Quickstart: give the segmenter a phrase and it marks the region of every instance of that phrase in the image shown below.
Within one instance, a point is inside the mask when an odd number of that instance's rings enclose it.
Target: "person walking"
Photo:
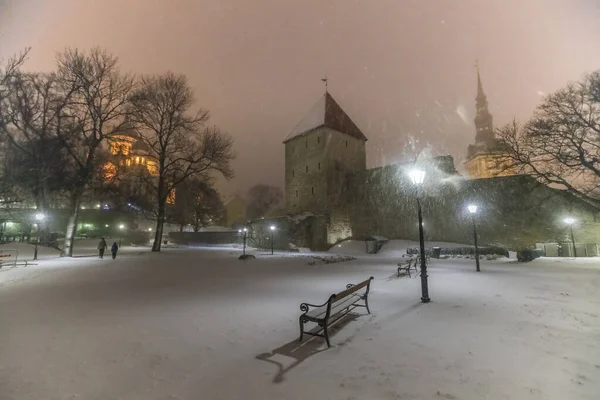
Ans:
[[[113,260],[116,259],[117,254],[119,247],[116,242],[114,242],[111,248],[112,258]]]
[[[99,258],[102,259],[103,259],[104,253],[107,247],[107,244],[104,238],[102,236],[101,239],[98,244],[97,248],[99,252]]]

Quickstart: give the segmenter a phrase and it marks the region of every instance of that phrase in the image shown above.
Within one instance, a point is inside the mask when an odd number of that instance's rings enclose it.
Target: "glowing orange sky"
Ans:
[[[372,166],[390,163],[400,159],[407,137],[414,136],[435,153],[452,153],[459,162],[474,137],[472,122],[476,84],[474,62],[479,59],[485,88],[496,125],[508,122],[513,116],[526,119],[543,95],[600,67],[600,2],[595,0],[329,0],[101,0],[0,0],[0,56],[7,56],[29,45],[33,48],[27,68],[44,70],[52,68],[54,53],[68,46],[86,48],[96,45],[104,46],[120,57],[123,69],[137,73],[158,73],[169,69],[187,74],[195,88],[199,105],[211,109],[213,122],[231,133],[237,141],[236,179],[221,186],[225,195],[244,192],[255,182],[283,185],[283,140],[324,91],[320,77],[330,77],[330,91],[368,137],[368,164]]]

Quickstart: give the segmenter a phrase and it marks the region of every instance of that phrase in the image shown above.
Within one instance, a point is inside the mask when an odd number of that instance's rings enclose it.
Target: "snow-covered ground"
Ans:
[[[0,396],[1,400],[116,399],[126,400],[177,399],[597,399],[600,388],[600,260],[539,259],[525,265],[510,261],[482,261],[482,273],[475,273],[473,260],[432,260],[430,268],[430,304],[420,304],[420,278],[395,278],[396,250],[372,256],[354,254],[355,260],[330,264],[308,264],[312,259],[302,254],[278,254],[271,256],[259,251],[256,260],[238,261],[239,248],[170,248],[159,254],[142,251],[126,251],[115,261],[92,258],[48,259],[30,267],[0,270]],[[332,346],[329,350],[320,338],[297,344],[300,302],[324,302],[330,294],[374,275],[370,300],[372,313],[342,322],[332,337]]]

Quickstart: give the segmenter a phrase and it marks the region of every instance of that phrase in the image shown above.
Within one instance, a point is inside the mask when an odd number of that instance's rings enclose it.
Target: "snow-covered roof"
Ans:
[[[363,133],[327,91],[316,103],[310,110],[306,116],[301,120],[285,139],[284,143],[292,139],[321,126],[326,126],[361,140],[367,141],[366,137]]]

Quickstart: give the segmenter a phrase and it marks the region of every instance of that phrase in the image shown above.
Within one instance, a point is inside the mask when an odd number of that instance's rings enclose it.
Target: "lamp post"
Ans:
[[[45,219],[45,215],[42,213],[36,213],[35,216],[35,220],[38,221],[37,226],[37,239],[35,243],[34,251],[34,255],[33,259],[34,261],[38,259],[38,245],[40,241],[40,230],[41,232],[40,226],[41,222]]]
[[[238,232],[243,234],[243,255],[241,256],[245,256],[246,254],[246,245],[247,235],[248,229],[246,228],[242,228],[244,229],[238,230]]]
[[[475,250],[476,270],[478,272],[480,272],[480,264],[478,248],[477,235],[475,220],[475,216],[477,212],[478,206],[474,204],[471,204],[466,207],[471,215],[471,218],[473,227],[474,241]]]
[[[122,241],[123,232],[125,228],[125,225],[123,224],[121,224],[118,226],[119,230],[119,248],[121,247]]]
[[[417,195],[418,216],[419,228],[420,253],[421,263],[421,283],[422,295],[421,300],[424,304],[430,302],[428,290],[428,280],[425,251],[424,236],[423,228],[422,211],[418,192]],[[424,181],[425,175],[425,171],[416,169],[409,172],[409,176],[413,184],[417,187],[417,192]]]
[[[270,227],[271,237],[271,255],[275,254],[274,253],[274,231],[276,230],[276,226],[275,225],[271,225]]]
[[[573,230],[573,224],[575,223],[575,219],[571,217],[567,217],[564,221],[567,225],[569,225],[570,230],[570,234],[573,247],[573,254],[576,259],[577,256],[576,250],[574,237]]]

